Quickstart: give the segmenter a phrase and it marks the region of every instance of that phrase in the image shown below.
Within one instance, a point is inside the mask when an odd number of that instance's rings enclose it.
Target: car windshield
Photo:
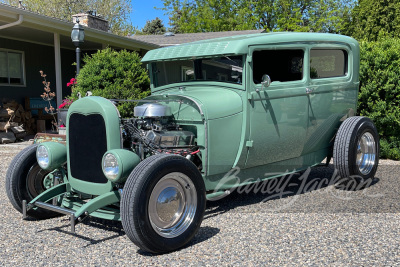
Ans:
[[[188,60],[161,61],[151,63],[152,79],[154,87],[157,87],[175,83],[194,81],[211,81],[231,83],[242,84],[243,60],[244,56],[221,56],[219,57],[207,58]]]

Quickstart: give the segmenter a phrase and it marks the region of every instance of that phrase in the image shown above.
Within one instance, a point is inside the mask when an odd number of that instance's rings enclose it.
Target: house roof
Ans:
[[[235,31],[215,32],[195,33],[175,34],[169,33],[162,35],[138,35],[130,36],[130,38],[136,40],[154,44],[162,47],[178,45],[180,44],[198,41],[212,39],[222,37],[226,37],[240,35],[244,35],[265,32],[262,28],[261,30],[255,30]]]
[[[52,46],[54,45],[54,33],[60,34],[60,43],[62,48],[75,49],[70,37],[72,28],[74,23],[65,21],[55,18],[38,14],[30,11],[4,4],[0,4],[0,28],[4,25],[23,20],[20,24],[4,29],[0,29],[0,37]],[[139,40],[121,36],[95,29],[85,27],[85,38],[84,43],[80,46],[82,50],[95,50],[110,46],[114,48],[121,48],[133,50],[151,50],[160,46]]]

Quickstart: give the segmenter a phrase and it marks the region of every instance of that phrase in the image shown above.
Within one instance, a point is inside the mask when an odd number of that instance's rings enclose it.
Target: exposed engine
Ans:
[[[175,123],[169,106],[164,105],[157,103],[149,103],[135,107],[134,112],[134,118],[125,119],[122,121],[123,125],[123,134],[124,148],[129,148],[136,152],[143,160],[147,156],[161,153],[176,154],[184,156],[201,168],[201,162],[200,151],[196,145],[195,135],[192,131],[184,130],[180,125]]]

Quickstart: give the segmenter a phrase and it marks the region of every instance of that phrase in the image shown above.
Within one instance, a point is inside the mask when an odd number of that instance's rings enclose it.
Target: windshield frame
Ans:
[[[151,84],[151,91],[153,92],[167,89],[172,87],[191,86],[196,85],[194,86],[201,85],[215,85],[220,86],[229,87],[241,90],[245,90],[246,78],[246,54],[241,54],[237,55],[220,55],[200,57],[190,58],[182,58],[174,60],[168,59],[170,60],[166,60],[154,61],[148,62],[148,68]],[[221,58],[225,57],[229,59],[235,56],[242,56],[242,69],[241,83],[237,83],[233,82],[217,80],[204,80],[204,79],[185,81],[181,80],[181,81],[171,83],[158,86],[155,84],[157,77],[155,77],[155,72],[153,69],[154,63],[168,62],[179,61],[185,61],[190,60],[192,63],[194,69],[195,67],[195,60],[208,60],[217,58]]]

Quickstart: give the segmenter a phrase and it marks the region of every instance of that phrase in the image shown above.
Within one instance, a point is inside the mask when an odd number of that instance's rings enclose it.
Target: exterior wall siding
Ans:
[[[2,38],[0,38],[0,49],[6,49],[20,51],[24,51],[25,75],[25,86],[8,86],[0,85],[0,100],[4,98],[9,99],[13,99],[22,104],[24,103],[25,97],[40,97],[43,91],[42,78],[38,71],[43,70],[47,75],[47,80],[50,81],[52,91],[56,92],[54,47],[13,40]],[[75,52],[71,50],[61,49],[62,74],[63,98],[71,93],[70,88],[66,87],[66,83],[75,75],[75,66],[72,65],[75,60]]]

